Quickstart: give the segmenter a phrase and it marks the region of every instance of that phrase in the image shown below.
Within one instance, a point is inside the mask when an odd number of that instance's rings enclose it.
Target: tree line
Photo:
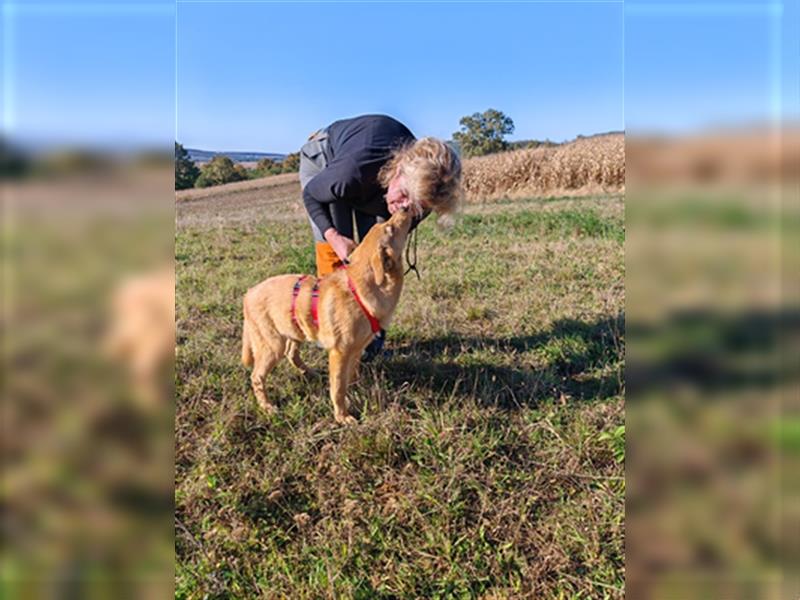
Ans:
[[[208,162],[199,167],[191,159],[187,150],[179,143],[175,141],[175,189],[203,188],[233,182],[260,178],[272,175],[295,172],[299,171],[299,152],[289,154],[281,161],[277,161],[267,158],[260,159],[254,168],[248,168],[236,163],[225,155],[217,155]]]

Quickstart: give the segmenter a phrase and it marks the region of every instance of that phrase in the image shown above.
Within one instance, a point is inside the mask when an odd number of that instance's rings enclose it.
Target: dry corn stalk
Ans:
[[[625,180],[625,142],[623,134],[611,134],[589,138],[583,138],[559,146],[517,150],[469,159],[464,162],[463,186],[466,202],[480,202],[497,199],[529,196],[576,195],[623,192]]]

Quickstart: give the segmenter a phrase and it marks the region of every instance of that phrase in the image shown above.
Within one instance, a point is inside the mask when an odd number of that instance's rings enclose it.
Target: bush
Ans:
[[[243,180],[249,178],[246,169],[240,165],[236,165],[228,156],[219,155],[214,157],[211,161],[202,166],[200,175],[195,183],[195,187],[203,188]]]
[[[28,175],[32,166],[30,158],[18,148],[0,135],[0,180],[5,179],[20,178]]]
[[[256,171],[261,172],[267,173],[267,172],[279,165],[275,161],[269,158],[263,158],[259,160],[255,168]]]
[[[558,146],[559,144],[548,139],[544,140],[537,140],[523,140],[508,142],[508,150],[529,149],[544,147],[546,148]]]
[[[279,162],[269,158],[262,158],[250,172],[250,178],[259,178],[286,173],[299,172],[299,153],[290,153],[283,160]]]
[[[282,172],[286,173],[299,171],[300,157],[299,152],[294,152],[287,155],[281,163]]]
[[[91,173],[108,172],[114,165],[112,160],[108,157],[95,152],[75,148],[59,150],[40,157],[35,167],[35,172],[40,175],[49,176],[56,176]]]
[[[245,180],[250,178],[248,170],[243,166],[239,164],[235,164],[234,169],[238,179],[235,180]]]

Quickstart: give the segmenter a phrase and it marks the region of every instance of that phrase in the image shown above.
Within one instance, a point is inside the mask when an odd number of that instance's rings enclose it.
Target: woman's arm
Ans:
[[[312,179],[303,191],[303,201],[307,212],[312,221],[321,232],[325,232],[333,227],[328,206],[326,206],[334,200],[326,198],[326,196],[321,196],[327,201],[321,201],[319,193],[315,193],[310,190],[312,183],[325,172],[323,171]]]
[[[350,198],[356,197],[360,192],[360,184],[357,170],[351,158],[344,157],[343,159],[334,160],[324,169],[309,181],[303,191],[303,199],[305,207],[311,219],[323,234],[333,227],[329,209],[327,205],[337,202],[345,202]]]

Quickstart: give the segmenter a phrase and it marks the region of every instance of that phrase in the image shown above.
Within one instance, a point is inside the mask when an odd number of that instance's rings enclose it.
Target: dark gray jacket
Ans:
[[[384,196],[386,191],[377,181],[379,169],[389,160],[394,149],[406,143],[415,141],[414,135],[403,124],[387,115],[366,115],[334,122],[328,128],[327,166],[309,181],[303,191],[304,204],[312,220],[322,234],[333,225],[325,204],[343,202],[355,209],[369,215],[385,218],[389,216]]]

